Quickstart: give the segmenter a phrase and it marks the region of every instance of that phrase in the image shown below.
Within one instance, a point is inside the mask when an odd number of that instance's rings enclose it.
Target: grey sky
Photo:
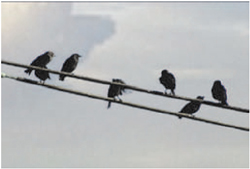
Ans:
[[[74,73],[107,80],[114,78],[121,78],[129,84],[149,89],[165,91],[158,79],[162,69],[167,69],[175,75],[177,81],[176,94],[195,98],[198,95],[204,95],[206,100],[212,100],[211,89],[214,80],[220,79],[227,89],[229,105],[249,108],[249,27],[249,2],[239,3],[232,2],[222,3],[211,2],[207,3],[166,3],[65,3],[15,3],[2,3],[2,59],[21,63],[28,64],[37,56],[48,50],[52,50],[56,56],[47,67],[52,69],[60,70],[64,60],[74,53],[84,55]],[[249,167],[249,136],[247,132],[212,125],[185,119],[180,120],[175,117],[150,112],[114,104],[107,110],[107,103],[102,101],[94,100],[17,82],[7,79],[2,79],[2,167],[174,167]],[[188,102],[147,95],[133,91],[122,96],[123,100],[177,112]],[[249,118],[247,114],[202,105],[196,116],[247,127],[249,126]],[[106,96],[108,87],[98,84],[66,78],[64,82],[59,81],[57,75],[51,75],[52,79],[45,83],[53,84],[99,95]],[[2,65],[2,71],[13,76],[28,77],[22,69]],[[32,72],[30,78],[36,79]]]

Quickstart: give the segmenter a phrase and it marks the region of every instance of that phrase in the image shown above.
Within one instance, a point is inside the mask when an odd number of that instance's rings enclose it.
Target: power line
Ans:
[[[69,77],[79,79],[93,82],[98,83],[104,84],[108,85],[113,84],[120,86],[126,87],[126,88],[137,91],[155,95],[171,98],[184,100],[189,101],[194,101],[199,102],[206,105],[213,106],[226,109],[234,110],[239,112],[248,113],[249,113],[249,109],[242,108],[233,106],[226,105],[222,105],[219,103],[203,100],[196,99],[180,96],[174,95],[170,95],[159,91],[149,90],[133,86],[125,84],[109,82],[109,81],[92,78],[84,76],[77,75],[69,73],[57,71],[49,69],[45,69],[40,67],[27,65],[2,60],[1,63],[4,64],[18,67],[27,68],[31,68],[37,70],[41,70],[52,73],[60,75],[65,75]]]
[[[159,113],[167,114],[172,115],[179,117],[179,116],[193,120],[199,121],[216,125],[221,126],[232,128],[245,131],[249,131],[249,128],[238,126],[233,125],[219,122],[205,119],[204,118],[194,117],[194,116],[182,113],[177,113],[163,110],[145,106],[128,102],[118,101],[114,99],[110,98],[103,97],[86,93],[60,87],[43,83],[29,79],[24,78],[20,77],[16,77],[10,76],[7,75],[2,73],[2,78],[6,78],[13,79],[18,81],[23,82],[30,84],[37,85],[60,91],[65,92],[72,94],[78,95],[100,100],[109,101],[120,104],[128,106],[142,109]]]

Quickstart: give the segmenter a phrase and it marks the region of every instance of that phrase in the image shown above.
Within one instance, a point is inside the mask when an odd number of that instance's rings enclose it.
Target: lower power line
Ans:
[[[89,97],[90,98],[102,100],[112,102],[119,104],[137,108],[164,114],[173,115],[178,117],[182,116],[181,117],[187,118],[189,119],[203,122],[220,126],[222,126],[250,132],[249,131],[249,128],[245,127],[237,126],[229,124],[219,122],[206,119],[192,116],[193,115],[190,115],[182,113],[177,113],[159,109],[154,108],[136,104],[128,102],[119,101],[112,98],[110,98],[94,95],[78,91],[64,88],[53,85],[41,83],[33,80],[20,77],[16,77],[10,76],[7,75],[2,73],[2,78],[7,78],[17,80],[17,81],[35,85],[37,85],[60,91],[64,92],[81,96]]]

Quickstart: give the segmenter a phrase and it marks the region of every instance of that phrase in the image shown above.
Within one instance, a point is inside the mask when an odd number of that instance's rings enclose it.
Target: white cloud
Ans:
[[[93,66],[93,74],[99,73],[99,75],[106,78],[105,74],[112,76],[127,74],[127,71],[137,69],[137,74],[151,74],[150,71],[159,70],[165,67],[174,70],[182,77],[186,76],[187,79],[193,72],[196,78],[210,78],[217,75],[220,78],[231,78],[237,73],[227,66],[233,63],[234,58],[233,54],[242,50],[241,47],[229,48],[228,41],[225,37],[231,40],[240,40],[243,33],[247,43],[247,36],[245,33],[248,28],[236,20],[228,20],[221,22],[216,20],[217,15],[225,17],[228,11],[214,9],[215,15],[211,15],[213,8],[206,7],[206,5],[201,5],[202,9],[185,8],[184,4],[171,4],[167,3],[151,4],[146,3],[142,5],[127,3],[123,9],[118,12],[113,13],[112,17],[116,24],[116,28],[115,35],[108,39],[105,43],[98,46],[91,52],[90,57],[87,63]],[[115,5],[105,4],[99,4],[97,9],[92,6],[91,11],[96,14],[101,16],[103,14],[98,10],[104,5],[106,11],[109,7],[112,12]],[[84,10],[89,8],[84,3],[78,8]],[[111,65],[104,66],[103,63],[108,61]],[[207,17],[207,21],[200,20],[203,16]],[[229,56],[225,60],[225,54]],[[210,66],[214,63],[214,67]],[[243,50],[247,50],[245,47]]]
[[[127,13],[127,12],[135,7],[144,5],[136,3],[118,2],[106,2],[102,3],[88,2],[81,3],[75,2],[74,4],[73,2],[72,14],[75,15],[93,15],[101,17],[102,16],[107,16],[114,17],[118,15],[128,14]]]
[[[248,35],[241,32],[248,27],[248,16],[241,5],[229,5],[221,3],[208,4],[178,3],[75,3],[72,17],[69,12],[70,6],[53,3],[47,9],[51,12],[46,15],[41,12],[38,18],[34,15],[27,17],[43,23],[49,23],[50,27],[43,27],[37,30],[15,27],[17,39],[13,38],[7,41],[9,34],[3,34],[3,55],[5,59],[14,59],[18,62],[29,63],[36,54],[40,54],[41,46],[49,47],[53,46],[57,55],[49,66],[58,70],[66,58],[75,49],[83,50],[87,47],[90,52],[87,58],[82,59],[74,73],[107,80],[114,78],[121,78],[129,84],[149,89],[163,91],[164,87],[159,82],[160,71],[166,68],[176,76],[177,82],[176,94],[180,95],[194,97],[198,95],[205,95],[206,99],[211,100],[211,87],[214,79],[221,79],[227,88],[229,103],[233,105],[248,106]],[[180,167],[244,167],[248,165],[248,134],[240,131],[196,122],[187,119],[179,120],[174,117],[140,110],[113,104],[111,109],[107,110],[105,102],[95,100],[28,85],[17,83],[4,79],[2,86],[3,90],[2,115],[2,144],[4,148],[2,154],[4,167],[66,167]],[[135,92],[121,96],[124,101],[139,103],[173,111],[179,111],[187,102],[147,95]],[[244,115],[226,110],[203,106],[196,116],[243,125],[248,125],[248,120]],[[106,96],[108,86],[103,87],[100,85],[68,78],[63,82],[58,82],[58,76],[52,76],[52,80],[47,83],[99,95]],[[25,76],[23,72],[12,69],[13,75]],[[244,154],[240,160],[235,160],[235,155]],[[49,44],[46,37],[50,37]],[[4,70],[8,70],[5,65]]]

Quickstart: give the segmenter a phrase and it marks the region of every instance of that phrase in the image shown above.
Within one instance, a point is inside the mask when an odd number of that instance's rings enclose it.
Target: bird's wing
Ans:
[[[212,94],[215,99],[220,99],[220,92],[218,91],[221,91],[217,88],[219,87],[214,85],[212,89]]]
[[[160,83],[163,84],[164,82],[162,75],[159,79]]]
[[[34,59],[30,65],[35,66],[39,66],[40,64],[43,60],[43,56],[39,56],[35,59]]]
[[[227,100],[227,92],[226,88],[222,85],[222,89],[223,93],[222,91],[222,96],[225,101]]]
[[[169,75],[169,79],[172,85],[173,83],[174,87],[176,82],[174,75],[170,73]]]
[[[165,86],[165,87],[169,86],[169,81],[168,77],[164,76],[163,76],[159,78],[161,84]]]
[[[115,94],[115,90],[116,90],[114,85],[111,84],[108,90],[108,97],[115,97],[116,95]]]
[[[186,104],[181,110],[180,113],[187,113],[188,112],[190,103]]]
[[[65,61],[61,70],[61,71],[68,72],[72,72],[75,68],[75,62],[73,58],[71,57],[69,58]]]
[[[34,58],[33,62],[30,64],[34,66],[39,66],[44,67],[48,62],[49,64],[50,58],[48,55],[44,54],[43,54],[39,56],[35,59]]]
[[[197,111],[197,107],[195,103],[194,102],[190,102],[184,106],[180,112],[183,113],[191,114]]]

